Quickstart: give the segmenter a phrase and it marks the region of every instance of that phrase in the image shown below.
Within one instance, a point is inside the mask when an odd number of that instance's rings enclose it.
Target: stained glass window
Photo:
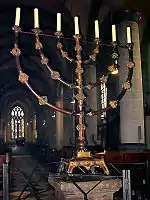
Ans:
[[[16,139],[22,137],[24,137],[24,131],[25,133],[24,126],[24,112],[22,108],[18,106],[16,106],[12,109],[11,114],[11,129],[12,139]]]
[[[101,109],[103,109],[107,107],[107,85],[106,87],[105,83],[102,83],[100,87],[101,87]],[[104,112],[101,114],[101,118],[104,119],[106,116],[106,112]]]

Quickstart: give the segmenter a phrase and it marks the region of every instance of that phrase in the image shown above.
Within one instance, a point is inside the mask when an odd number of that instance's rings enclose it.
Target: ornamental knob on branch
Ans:
[[[40,97],[39,98],[39,104],[42,105],[46,105],[48,101],[47,96],[42,96]]]
[[[108,71],[112,73],[113,72],[117,69],[116,68],[114,64],[112,64],[112,65],[108,67]]]
[[[105,76],[103,75],[100,79],[101,83],[103,84],[107,83],[108,77],[109,76]]]
[[[69,84],[69,88],[72,89],[76,88],[77,86],[73,84]]]
[[[55,32],[55,34],[57,37],[58,38],[62,37],[63,35],[64,34],[60,31],[56,31],[58,32]]]
[[[68,56],[68,53],[65,51],[61,51],[62,57],[64,58]]]
[[[37,36],[42,32],[39,28],[35,28],[31,30],[35,33],[36,37]]]
[[[115,60],[119,58],[119,54],[115,52],[113,53],[112,53],[111,57],[113,57],[111,58]]]
[[[128,81],[126,82],[122,85],[123,90],[124,89],[126,89],[126,90],[131,88],[131,83]]]
[[[21,32],[21,28],[17,25],[13,26],[12,28],[15,32],[16,33]]]
[[[51,77],[53,80],[57,80],[61,77],[60,76],[59,72],[53,70],[51,73]]]
[[[49,61],[48,58],[43,55],[41,55],[41,62],[43,65],[47,65]]]
[[[35,48],[38,50],[43,48],[42,42],[41,44],[39,41],[35,43]]]
[[[91,109],[87,112],[87,114],[85,115],[89,116],[93,116],[93,113]]]
[[[14,56],[20,56],[21,52],[21,51],[15,44],[15,47],[11,50],[11,54]]]
[[[132,61],[127,64],[128,69],[134,68],[135,67],[135,63]]]
[[[22,72],[20,72],[19,77],[19,81],[22,83],[27,83],[27,82],[29,78],[30,77],[26,74]]]
[[[57,43],[57,48],[60,49],[64,48],[63,47],[62,43],[60,42]]]
[[[117,101],[113,100],[110,100],[109,104],[112,108],[116,108],[117,106]]]
[[[92,87],[92,85],[90,83],[86,85],[85,88],[87,88],[89,91]]]
[[[68,54],[67,52],[63,50],[63,46],[62,43],[58,42],[57,45],[57,47],[61,52],[62,57],[65,58],[69,55]]]
[[[99,52],[99,46],[97,46],[94,50],[94,54],[98,54]]]
[[[90,60],[94,61],[92,62],[96,61],[96,56],[97,55],[93,54],[89,56]]]

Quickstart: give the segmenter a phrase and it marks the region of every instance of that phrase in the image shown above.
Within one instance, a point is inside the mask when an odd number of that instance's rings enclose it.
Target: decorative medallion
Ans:
[[[85,98],[85,95],[82,93],[78,93],[76,96],[77,101],[78,100],[82,100],[82,102]]]
[[[80,130],[85,131],[86,127],[84,124],[78,124],[76,128],[78,131],[82,131]]]
[[[113,57],[111,58],[115,60],[119,58],[119,54],[115,52],[113,53],[112,53],[111,57]]]
[[[79,67],[81,68],[76,68],[75,71],[77,73],[83,73],[83,68]]]

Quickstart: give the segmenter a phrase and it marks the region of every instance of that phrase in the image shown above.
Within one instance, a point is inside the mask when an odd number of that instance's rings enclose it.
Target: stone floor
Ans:
[[[15,147],[17,146],[13,147],[12,167],[12,177],[10,193],[10,199],[17,199],[17,197],[27,184],[28,186],[22,196],[23,197],[28,196],[27,200],[31,199],[48,200],[56,200],[55,196],[54,195],[54,191],[49,184],[47,180],[48,176],[48,172],[26,151],[25,151],[23,147]],[[34,190],[36,194],[37,192],[37,198],[34,197],[33,193]],[[33,186],[33,191],[32,190],[28,183]],[[30,176],[33,173],[31,180],[29,180]]]

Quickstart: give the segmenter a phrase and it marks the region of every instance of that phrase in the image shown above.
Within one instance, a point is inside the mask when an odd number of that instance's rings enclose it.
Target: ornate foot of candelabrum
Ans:
[[[62,158],[58,169],[58,173],[73,173],[73,170],[76,168],[78,168],[80,172],[85,173],[86,175],[87,171],[88,171],[93,174],[96,174],[96,168],[101,168],[103,170],[104,174],[109,175],[109,171],[105,163],[104,158],[98,159],[97,159],[92,156],[90,151],[85,152],[84,150],[84,152],[80,152],[81,156],[81,157],[78,155],[73,158],[69,159],[64,159]],[[89,154],[89,156],[86,155]]]
[[[18,46],[18,37],[19,33],[22,33],[20,27],[14,25],[13,29],[15,34],[15,38],[14,47],[11,52],[16,59],[16,63],[19,75],[19,81],[26,85],[28,88],[38,100],[40,105],[46,105],[55,110],[70,115],[75,116],[78,121],[76,128],[78,132],[78,136],[77,149],[75,153],[72,158],[68,159],[61,159],[60,166],[58,170],[60,172],[73,173],[74,168],[79,168],[84,174],[87,169],[92,173],[96,172],[95,170],[97,167],[103,170],[104,174],[108,175],[109,171],[106,165],[103,156],[101,159],[97,159],[92,156],[90,151],[85,149],[85,130],[86,128],[84,123],[85,117],[89,117],[100,114],[113,108],[116,108],[119,102],[124,95],[127,90],[130,89],[134,65],[133,58],[133,43],[129,43],[123,48],[127,48],[129,53],[129,62],[127,66],[128,70],[128,75],[126,80],[122,87],[120,94],[114,99],[110,100],[109,104],[106,108],[95,111],[90,110],[88,111],[84,110],[85,106],[84,105],[85,96],[84,91],[89,90],[101,84],[106,83],[109,76],[114,73],[114,71],[118,70],[118,61],[119,57],[118,50],[118,45],[116,41],[112,43],[112,64],[108,67],[108,71],[106,74],[99,78],[99,80],[94,83],[89,83],[86,85],[83,84],[83,74],[84,72],[83,65],[87,64],[96,60],[96,56],[99,52],[99,47],[101,44],[98,37],[95,40],[95,48],[93,52],[87,60],[82,60],[81,55],[80,37],[79,33],[74,35],[75,43],[76,59],[71,58],[67,55],[69,54],[63,50],[63,46],[61,42],[62,38],[62,32],[56,32],[55,34],[57,38],[57,47],[61,53],[62,57],[63,57],[77,65],[75,71],[76,75],[76,84],[69,83],[62,79],[59,72],[55,71],[50,67],[48,59],[43,52],[43,45],[41,44],[39,36],[40,36],[41,32],[39,28],[35,28],[33,31],[35,34],[35,47],[39,52],[41,62],[49,71],[53,80],[56,80],[67,86],[71,89],[76,89],[76,111],[71,111],[63,109],[49,103],[48,104],[47,98],[36,93],[29,83],[28,81],[29,77],[27,74],[23,73],[19,59],[21,52]]]

